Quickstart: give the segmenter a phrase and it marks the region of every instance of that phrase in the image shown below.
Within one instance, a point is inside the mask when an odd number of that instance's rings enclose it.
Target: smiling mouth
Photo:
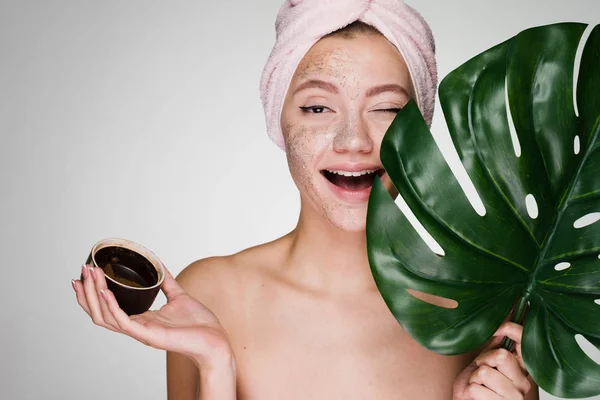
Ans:
[[[346,190],[357,191],[367,189],[372,186],[375,176],[381,177],[386,171],[383,169],[372,169],[374,170],[369,170],[353,172],[344,171],[322,170],[321,173],[329,182],[336,186]]]

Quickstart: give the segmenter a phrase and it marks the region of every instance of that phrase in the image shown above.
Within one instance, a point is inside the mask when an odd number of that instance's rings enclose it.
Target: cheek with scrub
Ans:
[[[309,189],[315,190],[315,182],[310,172],[311,170],[310,166],[315,164],[314,163],[318,146],[318,130],[301,125],[288,124],[283,127],[285,141],[286,155],[290,172],[296,184],[301,191]]]
[[[323,194],[323,185],[318,186],[318,180],[322,179],[319,173],[316,169],[317,158],[322,154],[326,152],[332,139],[332,134],[327,132],[323,132],[322,128],[310,127],[300,124],[290,124],[283,125],[285,141],[286,155],[290,172],[293,179],[300,192],[302,198],[309,203],[321,216],[326,218],[337,210],[340,206]]]

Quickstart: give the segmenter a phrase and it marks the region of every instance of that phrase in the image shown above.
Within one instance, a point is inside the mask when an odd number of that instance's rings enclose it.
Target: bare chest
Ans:
[[[325,349],[320,346],[309,347],[303,346],[296,349],[265,349],[261,352],[248,352],[239,359],[239,399],[346,399],[410,399],[447,400],[451,398],[453,378],[463,369],[464,363],[458,360],[443,359],[438,356],[409,354],[403,351],[400,346],[396,349],[375,349],[369,352],[365,350],[333,348]]]
[[[446,400],[451,398],[454,377],[471,361],[465,357],[446,357],[429,352],[412,340],[392,317],[384,306],[364,305],[338,309],[325,306],[313,309],[300,307],[263,307],[244,323],[230,329],[238,367],[238,398],[246,400],[321,399],[413,399],[417,398]]]

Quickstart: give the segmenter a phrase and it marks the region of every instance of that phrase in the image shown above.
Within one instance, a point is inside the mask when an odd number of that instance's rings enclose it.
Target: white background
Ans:
[[[231,253],[282,235],[294,227],[299,207],[298,195],[288,172],[284,153],[267,139],[258,89],[261,72],[274,40],[274,21],[281,0],[187,1],[19,1],[1,0],[0,7],[0,249],[2,272],[0,299],[0,399],[165,399],[165,354],[95,326],[76,303],[70,280],[79,276],[79,269],[93,243],[105,237],[126,237],[152,249],[175,274],[197,258]],[[563,21],[600,22],[600,1],[551,1],[411,0],[429,22],[436,36],[440,77],[478,53],[531,26]],[[438,105],[433,130],[447,144],[443,119]],[[155,307],[162,305],[165,298],[160,295]]]

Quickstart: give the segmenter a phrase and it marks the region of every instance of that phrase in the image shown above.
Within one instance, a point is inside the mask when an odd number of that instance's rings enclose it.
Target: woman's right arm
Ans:
[[[196,400],[199,393],[202,400],[235,400],[236,394],[235,361],[227,335],[214,314],[202,304],[187,293],[165,268],[165,281],[161,287],[167,298],[167,304],[160,309],[129,317],[118,305],[114,296],[107,288],[104,274],[101,269],[85,265],[82,270],[84,281],[74,280],[73,284],[79,304],[92,319],[94,323],[107,329],[127,335],[151,347],[164,350],[179,357],[168,357],[176,364],[170,363],[173,368],[168,373],[173,379],[169,381],[169,400]],[[176,387],[182,382],[181,391]],[[177,373],[183,374],[177,377]]]
[[[177,353],[167,352],[167,388],[168,400],[229,399],[235,399],[235,373],[231,364],[225,361],[220,365],[216,364],[199,369],[189,358]]]
[[[200,378],[199,371],[194,362],[187,357],[181,354],[172,352],[167,352],[166,358],[167,378],[167,388],[168,400],[196,400],[201,399],[199,389]]]
[[[230,357],[234,363],[233,355],[228,348],[221,352],[225,355],[221,359],[221,368],[213,362],[210,366],[206,365],[202,368],[198,363],[182,354],[168,351],[166,356],[167,378],[167,388],[168,400],[196,400],[228,398],[235,398],[235,394],[215,394],[215,388],[235,386],[235,369],[234,371],[233,382],[226,383],[231,377],[228,371],[231,366],[227,361]],[[184,268],[176,279],[180,286],[193,297],[210,308],[216,307],[214,295],[216,285],[210,271],[220,267],[216,257],[199,260]]]

